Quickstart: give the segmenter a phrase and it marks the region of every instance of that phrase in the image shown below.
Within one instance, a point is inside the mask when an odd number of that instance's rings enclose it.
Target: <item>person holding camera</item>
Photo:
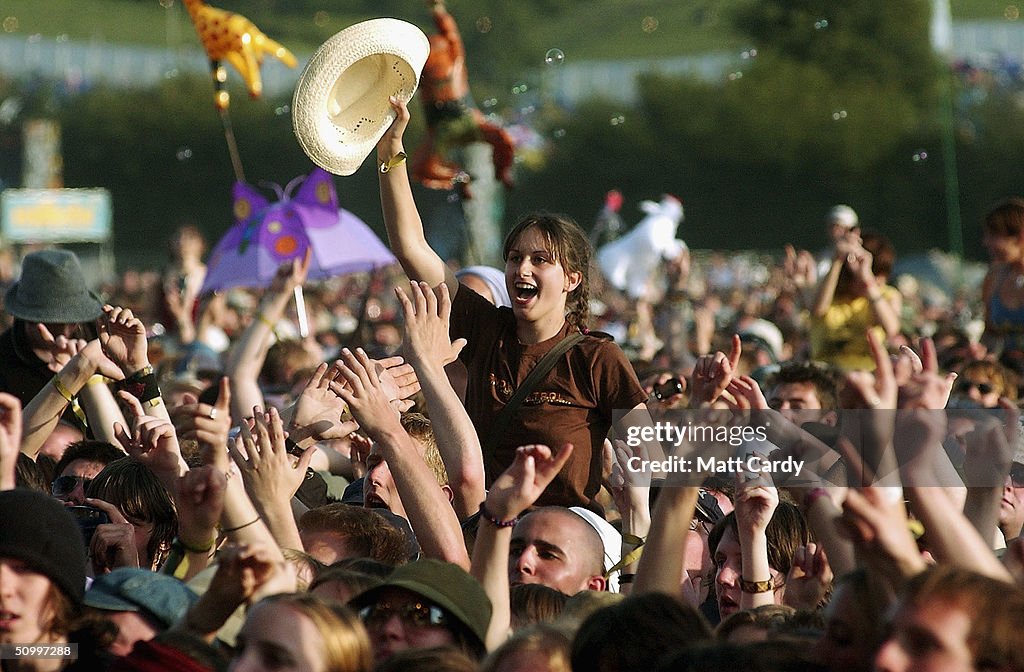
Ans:
[[[812,312],[810,335],[811,347],[811,359],[832,364],[843,370],[873,370],[876,366],[864,333],[869,329],[873,330],[884,342],[899,334],[900,324],[901,296],[896,288],[886,284],[895,260],[895,250],[891,242],[883,235],[865,230],[858,241],[848,241],[838,244],[828,273],[819,285]]]

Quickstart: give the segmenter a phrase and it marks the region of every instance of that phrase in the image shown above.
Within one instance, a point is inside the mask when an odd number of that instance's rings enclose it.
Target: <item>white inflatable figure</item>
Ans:
[[[653,279],[662,260],[674,260],[687,248],[685,242],[675,238],[679,223],[683,220],[683,206],[680,200],[670,195],[664,195],[660,203],[652,201],[643,201],[639,208],[647,214],[628,234],[599,248],[596,254],[597,263],[608,282],[635,300],[647,297],[649,285]]]

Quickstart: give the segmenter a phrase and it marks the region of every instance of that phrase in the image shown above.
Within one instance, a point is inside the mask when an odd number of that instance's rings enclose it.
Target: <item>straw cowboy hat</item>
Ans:
[[[380,18],[359,23],[343,30],[328,40],[314,53],[301,75],[294,96],[292,109],[294,130],[301,147],[313,162],[324,169],[338,175],[350,175],[357,170],[396,117],[388,99],[392,95],[407,103],[417,88],[419,77],[429,53],[429,42],[421,30],[412,24],[392,18]]]

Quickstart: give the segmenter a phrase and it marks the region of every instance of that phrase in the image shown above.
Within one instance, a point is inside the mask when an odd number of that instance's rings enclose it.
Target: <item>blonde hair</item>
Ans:
[[[402,425],[408,434],[422,445],[424,449],[423,458],[440,486],[445,486],[449,484],[448,476],[436,442],[430,419],[420,413],[403,413],[401,420]]]
[[[354,611],[337,602],[328,600],[310,593],[286,593],[272,596],[261,601],[258,605],[273,604],[284,605],[309,618],[320,633],[323,641],[325,672],[370,672],[373,667],[373,652],[367,631]]]

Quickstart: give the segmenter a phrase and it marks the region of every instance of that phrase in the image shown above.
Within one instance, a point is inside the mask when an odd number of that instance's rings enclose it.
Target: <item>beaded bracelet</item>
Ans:
[[[500,528],[504,528],[513,527],[518,521],[518,517],[503,521],[491,514],[485,507],[485,503],[481,503],[479,511],[481,518]]]

